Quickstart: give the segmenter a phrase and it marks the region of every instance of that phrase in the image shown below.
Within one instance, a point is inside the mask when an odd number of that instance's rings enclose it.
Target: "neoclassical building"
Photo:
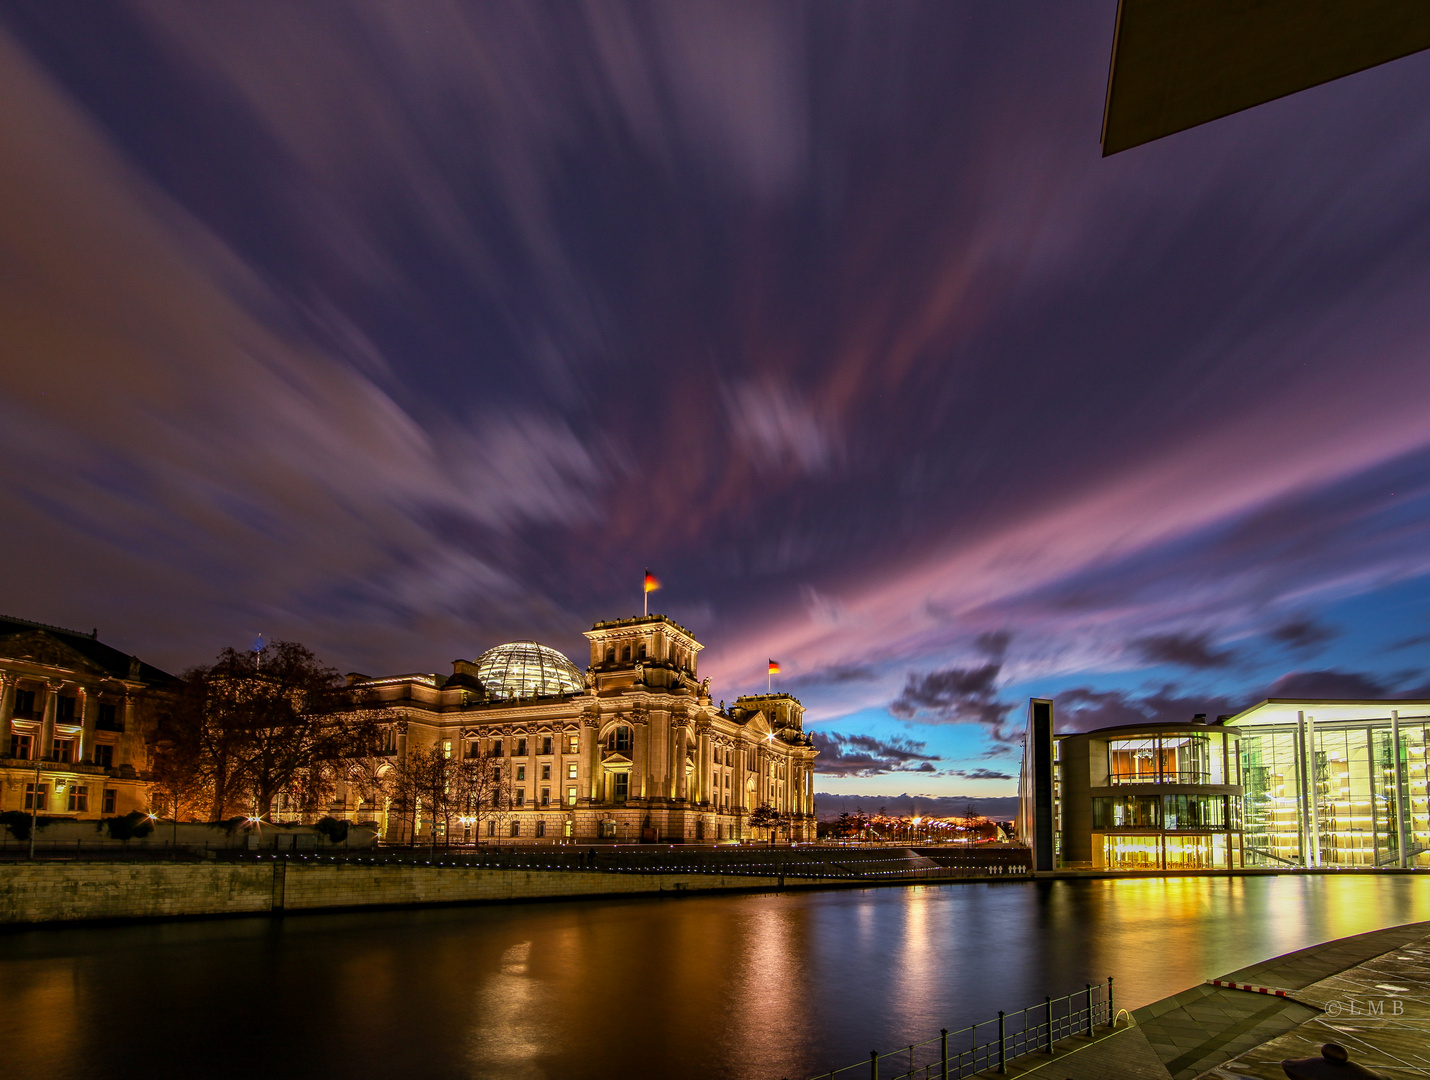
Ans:
[[[155,694],[176,685],[174,677],[98,640],[96,635],[14,618],[0,617],[0,811],[35,811],[51,816],[94,820],[148,808],[148,745]]]
[[[584,673],[560,652],[530,641],[493,647],[473,661],[455,660],[452,675],[410,674],[379,678],[351,675],[396,717],[389,749],[392,761],[438,746],[451,757],[499,759],[506,770],[506,814],[463,823],[464,838],[516,842],[711,842],[759,835],[747,824],[751,809],[769,804],[790,822],[783,835],[798,842],[815,838],[813,773],[816,750],[802,728],[803,707],[795,697],[779,693],[738,697],[732,706],[712,703],[708,679],[697,679],[697,657],[703,646],[683,627],[660,614],[599,622],[587,633],[591,662]],[[411,826],[390,813],[382,823],[389,839],[397,839]],[[418,814],[417,836],[438,827]]]

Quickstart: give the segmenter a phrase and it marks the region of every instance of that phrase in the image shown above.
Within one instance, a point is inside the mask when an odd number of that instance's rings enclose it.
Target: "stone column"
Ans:
[[[676,730],[674,762],[675,780],[674,798],[678,800],[687,800],[687,776],[686,763],[689,729],[683,725]]]
[[[711,799],[709,782],[712,770],[710,742],[708,732],[700,731],[697,735],[697,776],[698,784],[696,800],[709,805]]]
[[[52,758],[54,748],[55,722],[59,692],[64,683],[46,683],[40,738],[40,747],[36,756],[40,758]]]
[[[99,702],[97,693],[92,692],[85,688],[81,688],[81,704],[82,732],[77,757],[80,762],[92,760]]]
[[[642,799],[646,797],[646,790],[649,755],[648,747],[651,725],[647,720],[636,721],[632,716],[632,725],[633,729],[631,778],[628,793],[628,799]]]
[[[601,778],[599,747],[599,718],[593,718],[589,722],[583,721],[580,733],[581,771],[585,774],[578,782],[578,797],[581,797],[583,787],[585,797],[591,801],[596,801],[600,798],[599,783]]]
[[[0,673],[0,757],[10,756],[11,752],[11,738],[16,680],[13,675]]]

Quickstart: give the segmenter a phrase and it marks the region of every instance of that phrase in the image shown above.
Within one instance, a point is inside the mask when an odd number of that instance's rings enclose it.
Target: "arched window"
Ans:
[[[616,652],[614,647],[607,649],[605,655],[605,662],[608,664],[614,664],[616,659]]]
[[[638,648],[637,658],[643,661],[647,658],[647,647],[643,642]]]
[[[632,747],[632,730],[628,725],[618,724],[607,734],[606,745],[607,750],[629,755]]]
[[[622,651],[622,660],[628,662],[631,660],[631,650],[630,646],[625,646]]]

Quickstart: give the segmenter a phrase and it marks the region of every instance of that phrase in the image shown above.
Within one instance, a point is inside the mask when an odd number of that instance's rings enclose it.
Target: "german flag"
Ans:
[[[768,674],[775,674],[780,673],[780,664],[772,659],[768,661]]]
[[[644,578],[644,592],[648,594],[660,588],[661,585],[657,578],[646,567]]]

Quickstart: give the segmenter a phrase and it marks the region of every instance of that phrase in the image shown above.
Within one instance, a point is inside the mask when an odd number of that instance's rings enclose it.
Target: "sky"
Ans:
[[[1266,697],[1430,694],[1430,52],[1404,59],[1103,160],[1098,141],[1116,2],[636,3],[139,2],[0,6],[0,611],[83,630],[176,672],[262,635],[302,641],[344,672],[438,671],[508,639],[536,638],[583,661],[591,622],[638,613],[646,566],[663,581],[653,607],[695,631],[717,699],[762,691],[771,657],[820,745],[821,792],[999,797],[1013,792],[1027,698],[1054,697],[1061,729],[1233,713]]]

